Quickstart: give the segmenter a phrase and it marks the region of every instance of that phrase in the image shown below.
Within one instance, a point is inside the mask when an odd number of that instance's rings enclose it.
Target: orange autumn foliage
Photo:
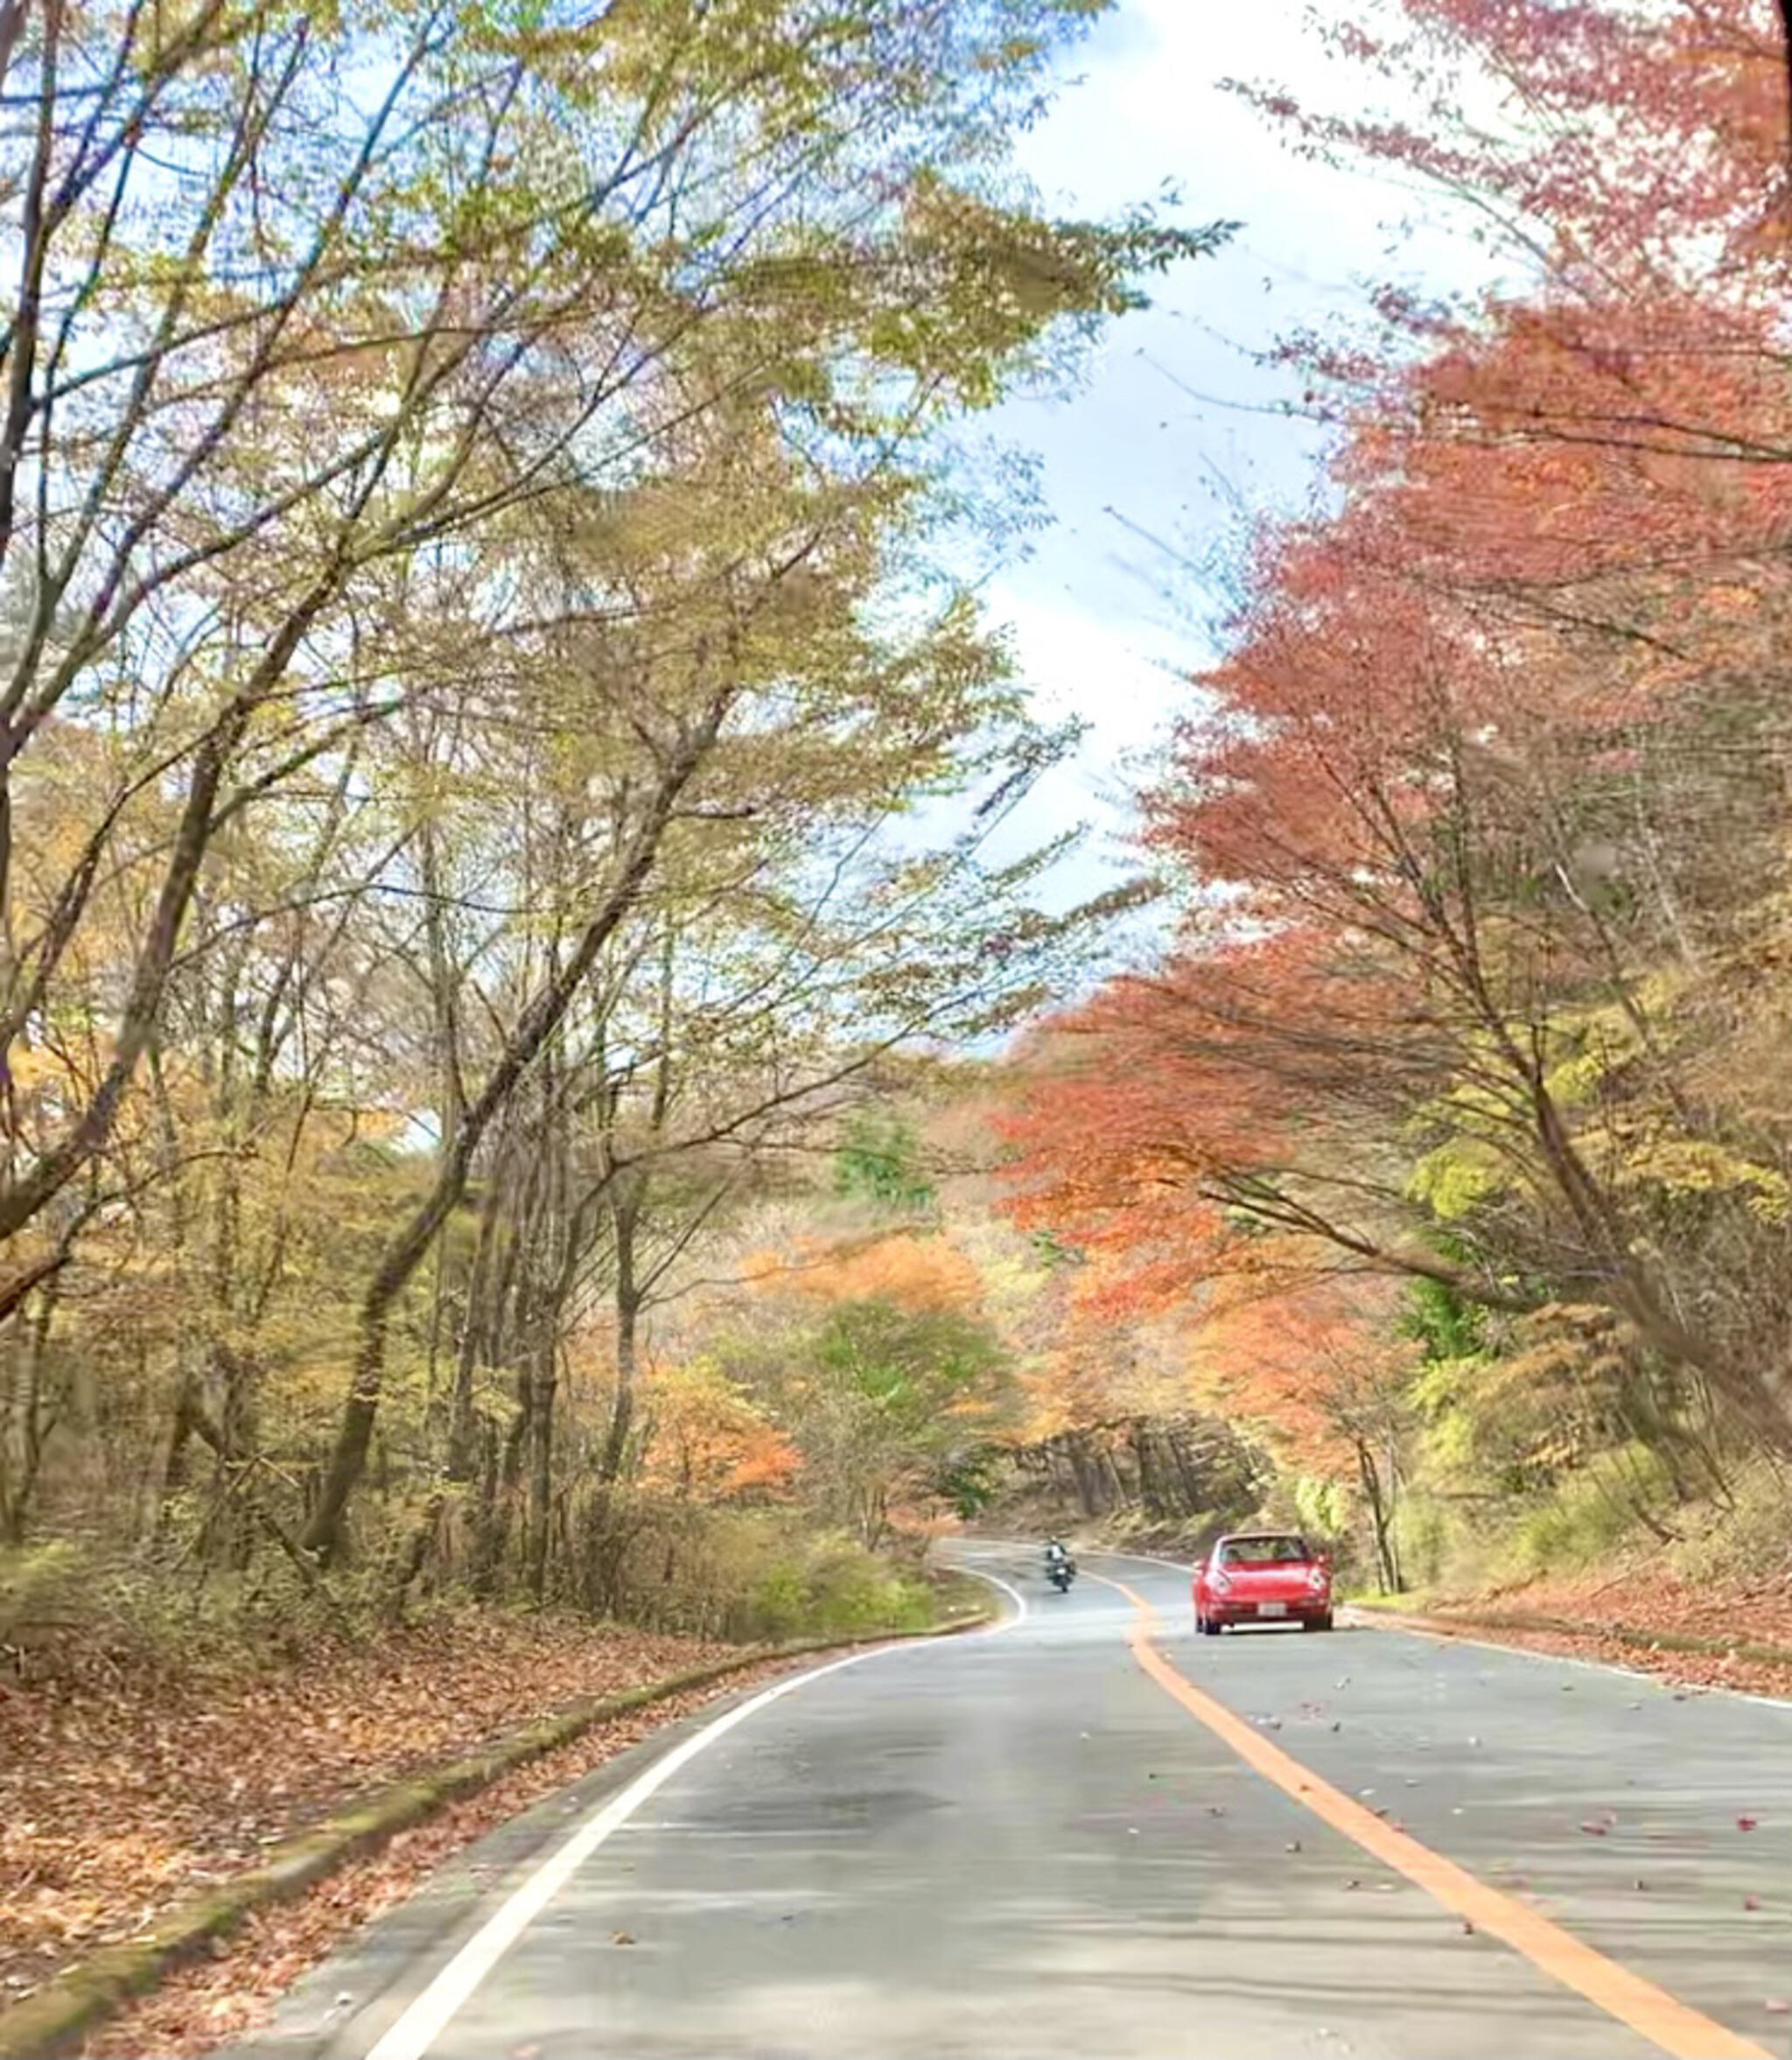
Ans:
[[[928,1237],[900,1231],[830,1244],[806,1239],[787,1254],[760,1256],[743,1268],[744,1276],[759,1290],[789,1293],[825,1304],[878,1300],[917,1314],[970,1310],[982,1300],[983,1284],[976,1265],[943,1237]]]
[[[1392,1295],[1388,1283],[1340,1279],[1325,1268],[1323,1254],[1293,1241],[1274,1240],[1283,1249],[1217,1278],[1191,1339],[1194,1379],[1201,1396],[1235,1419],[1264,1430],[1293,1470],[1334,1477],[1347,1472],[1381,1402],[1413,1374],[1417,1348],[1392,1335]]]
[[[801,1468],[801,1454],[738,1384],[704,1362],[675,1367],[655,1366],[643,1382],[643,1404],[647,1429],[640,1479],[646,1489],[712,1504],[746,1496],[780,1496],[790,1489]]]

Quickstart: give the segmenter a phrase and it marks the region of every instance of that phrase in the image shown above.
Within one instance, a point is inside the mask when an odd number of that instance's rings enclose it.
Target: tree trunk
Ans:
[[[480,1230],[466,1288],[449,1419],[446,1472],[450,1480],[464,1483],[474,1478],[477,1457],[474,1391],[480,1342],[486,1331],[486,1313],[483,1305],[490,1274],[510,1160],[508,1129],[500,1140],[480,1217]]]
[[[10,1489],[5,1477],[10,1454],[0,1453],[0,1535],[8,1545],[19,1545],[24,1542],[31,1506],[52,1426],[45,1402],[44,1380],[50,1335],[60,1293],[60,1275],[52,1272],[38,1290],[38,1303],[28,1321],[21,1318],[13,1329],[23,1332],[22,1356],[15,1375],[17,1458]]]
[[[1369,1507],[1378,1576],[1385,1593],[1400,1593],[1403,1578],[1391,1529],[1392,1516],[1391,1496],[1387,1483],[1383,1482],[1376,1461],[1367,1442],[1360,1440],[1354,1444],[1359,1474]]]
[[[364,1471],[382,1387],[386,1345],[393,1307],[466,1188],[473,1158],[483,1137],[563,1019],[604,946],[640,897],[677,800],[713,743],[733,694],[718,694],[704,722],[690,733],[668,763],[639,825],[624,847],[614,879],[564,967],[537,992],[512,1032],[477,1101],[469,1108],[429,1194],[389,1244],[364,1297],[351,1386],[331,1457],[302,1545],[327,1563],[340,1550],[347,1506]]]
[[[551,1465],[555,1405],[557,1384],[557,1342],[553,1324],[548,1324],[539,1349],[532,1382],[529,1502],[526,1552],[526,1579],[531,1598],[539,1604],[545,1597],[551,1507]]]
[[[599,1480],[607,1486],[621,1478],[627,1454],[634,1415],[638,1370],[638,1321],[641,1300],[636,1276],[636,1237],[639,1217],[639,1195],[631,1184],[622,1181],[612,1188],[614,1282],[615,1343],[615,1390],[607,1435],[599,1465]]]

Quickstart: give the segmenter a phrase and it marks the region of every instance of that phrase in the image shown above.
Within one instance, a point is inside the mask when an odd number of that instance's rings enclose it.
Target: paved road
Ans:
[[[1026,1614],[998,1633],[889,1650],[814,1676],[697,1745],[704,1719],[649,1743],[485,1841],[291,1994],[252,2060],[538,2060],[575,2056],[804,2056],[804,2060],[1191,2055],[1458,2056],[1466,2060],[1788,2051],[1792,2018],[1767,2007],[1792,1994],[1792,1708],[1718,1695],[1686,1699],[1634,1676],[1379,1630],[1193,1636],[1184,1578],[1158,1564],[1100,1557],[1085,1564],[1133,1592],[1083,1580],[1068,1598],[1046,1591],[1028,1555],[979,1545],[962,1555],[1022,1591]],[[1460,1897],[1493,1887],[1492,1919],[1466,1925]],[[631,1786],[672,1753],[674,1770],[644,1799]],[[1158,1615],[1152,1652],[1140,1664],[1141,1602]],[[1350,1832],[1394,1845],[1392,1865]]]

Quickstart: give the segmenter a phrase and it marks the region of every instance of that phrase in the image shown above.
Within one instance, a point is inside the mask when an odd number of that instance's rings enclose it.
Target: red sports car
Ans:
[[[1193,1584],[1196,1631],[1216,1636],[1227,1626],[1268,1622],[1298,1622],[1305,1630],[1331,1630],[1334,1622],[1331,1573],[1328,1560],[1296,1534],[1264,1532],[1226,1535],[1217,1541],[1208,1559],[1196,1567]]]

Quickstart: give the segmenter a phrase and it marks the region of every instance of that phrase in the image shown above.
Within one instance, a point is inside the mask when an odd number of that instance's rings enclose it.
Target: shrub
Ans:
[[[1631,1445],[1601,1454],[1559,1484],[1546,1501],[1522,1518],[1513,1531],[1508,1550],[1515,1570],[1529,1575],[1576,1569],[1601,1560],[1640,1530],[1643,1511],[1669,1499],[1672,1487],[1662,1461],[1645,1447]]]

